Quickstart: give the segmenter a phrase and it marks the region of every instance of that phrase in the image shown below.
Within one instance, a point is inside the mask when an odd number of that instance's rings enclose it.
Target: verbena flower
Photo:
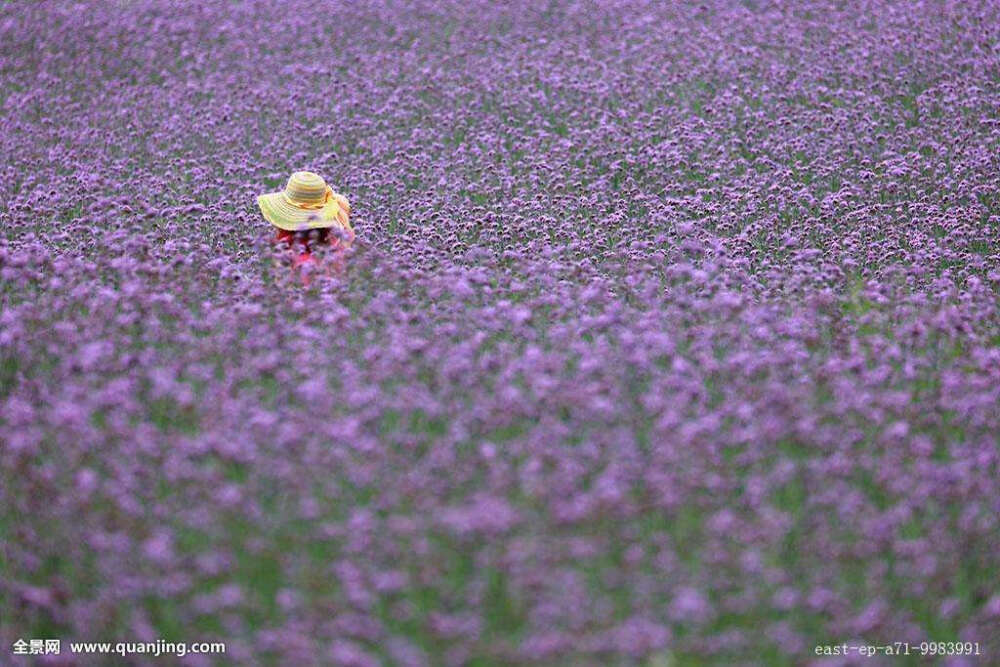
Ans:
[[[46,0],[0,6],[0,388],[0,523],[3,527],[0,638],[162,637],[171,641],[226,641],[237,663],[368,664],[755,662],[762,654],[800,663],[815,643],[979,640],[983,656],[997,653],[1000,384],[997,3],[958,2],[931,12],[880,0],[858,13],[850,3],[551,3],[423,3],[411,12],[379,2],[323,9],[302,2],[69,4]],[[290,249],[277,247],[253,200],[308,164],[350,198],[359,252],[316,254],[315,276],[341,260],[334,280],[295,280]]]

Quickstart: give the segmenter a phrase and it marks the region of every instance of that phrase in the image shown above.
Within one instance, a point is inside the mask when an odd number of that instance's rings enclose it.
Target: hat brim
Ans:
[[[258,196],[257,203],[265,219],[274,226],[282,230],[293,231],[339,227],[349,228],[347,211],[342,209],[341,205],[336,197],[330,198],[321,209],[302,209],[289,203],[282,192],[277,192]]]

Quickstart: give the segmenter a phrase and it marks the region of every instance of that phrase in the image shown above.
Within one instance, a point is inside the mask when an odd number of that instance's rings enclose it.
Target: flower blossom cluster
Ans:
[[[0,636],[143,641],[225,641],[233,664],[355,665],[576,664],[808,664],[818,643],[968,641],[1000,656],[1000,3],[993,1],[736,2],[401,0],[351,3],[130,0],[99,2],[32,1],[0,4]],[[350,199],[357,243],[304,286],[254,204],[298,169],[315,170]],[[183,664],[210,665],[207,656],[186,655]]]

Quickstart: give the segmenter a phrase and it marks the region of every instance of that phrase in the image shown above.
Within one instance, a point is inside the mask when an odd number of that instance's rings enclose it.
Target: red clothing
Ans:
[[[318,234],[317,244],[328,244],[332,249],[345,248],[350,246],[354,238],[353,230],[345,230],[339,234],[333,233],[328,229],[312,230]],[[296,242],[303,246],[305,254],[308,254],[311,250],[312,241],[305,235],[296,238],[297,232],[277,230],[276,242],[283,242],[291,248]]]
[[[333,233],[331,229],[323,229],[313,230],[315,237],[314,239],[309,238],[309,234],[299,234],[295,232],[278,229],[275,243],[283,243],[290,249],[294,249],[296,245],[300,246],[299,253],[292,258],[292,269],[296,270],[308,264],[315,268],[316,260],[312,253],[314,245],[329,245],[332,250],[344,249],[350,246],[354,238],[353,230],[345,230],[346,235]],[[308,272],[303,274],[303,281],[307,286],[311,280]]]

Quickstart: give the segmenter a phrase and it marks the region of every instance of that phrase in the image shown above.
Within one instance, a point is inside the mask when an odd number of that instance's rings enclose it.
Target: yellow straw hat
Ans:
[[[297,171],[291,175],[284,190],[279,192],[265,194],[258,196],[257,201],[263,215],[268,222],[282,230],[293,231],[322,228],[339,227],[352,231],[349,222],[350,207],[347,198],[334,192],[318,174],[307,171]]]

